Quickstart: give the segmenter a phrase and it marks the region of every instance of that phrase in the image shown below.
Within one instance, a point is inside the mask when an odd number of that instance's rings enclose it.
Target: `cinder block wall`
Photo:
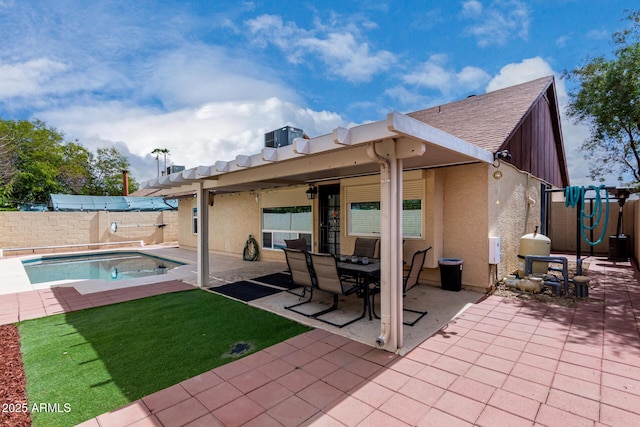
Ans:
[[[104,212],[0,212],[0,248],[4,249],[13,248],[66,245],[142,240],[146,244],[154,244],[177,241],[178,217],[177,211],[149,212]],[[118,223],[118,230],[115,234],[110,231],[110,225],[114,222]],[[15,255],[17,252],[9,252],[4,255]],[[167,224],[161,228],[157,224]]]

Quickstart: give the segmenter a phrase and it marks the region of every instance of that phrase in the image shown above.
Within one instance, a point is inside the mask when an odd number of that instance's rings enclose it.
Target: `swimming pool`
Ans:
[[[33,284],[65,280],[89,280],[96,279],[108,281],[115,281],[166,274],[170,270],[185,263],[136,252],[111,252],[108,253],[41,257],[22,261],[24,267],[31,283]]]

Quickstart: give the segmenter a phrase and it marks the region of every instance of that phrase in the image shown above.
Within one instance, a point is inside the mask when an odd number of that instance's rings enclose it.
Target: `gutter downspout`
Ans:
[[[400,273],[398,269],[398,249],[397,241],[399,237],[398,231],[401,227],[401,210],[398,218],[398,197],[402,200],[402,183],[398,184],[398,174],[402,180],[401,172],[395,152],[396,146],[394,141],[391,161],[376,152],[375,142],[368,142],[367,147],[367,153],[370,159],[379,164],[381,168],[381,279],[381,332],[375,343],[380,347],[386,347],[394,351],[402,346],[402,318],[402,307],[397,305],[403,303],[398,297],[398,277]]]

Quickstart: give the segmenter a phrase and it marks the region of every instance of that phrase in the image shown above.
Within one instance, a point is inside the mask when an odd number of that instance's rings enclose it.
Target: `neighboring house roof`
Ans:
[[[169,200],[165,201],[163,197],[142,197],[120,196],[90,196],[80,195],[50,194],[50,205],[54,211],[102,211],[106,210],[111,211],[160,211],[172,209],[177,209],[177,201],[173,200]]]
[[[484,94],[468,97],[462,100],[414,112],[407,115],[494,153],[507,148],[515,158],[510,162],[519,168],[560,187],[565,186],[569,183],[553,76],[549,76]],[[529,120],[536,122],[536,127],[524,129]],[[541,127],[545,128],[549,133],[534,131]],[[551,150],[556,156],[546,158]],[[546,156],[536,161],[534,156]],[[520,133],[523,129],[527,132],[524,137]],[[548,167],[551,162],[553,167]]]

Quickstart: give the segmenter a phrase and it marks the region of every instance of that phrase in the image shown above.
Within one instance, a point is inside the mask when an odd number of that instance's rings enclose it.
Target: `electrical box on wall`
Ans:
[[[500,264],[500,237],[489,237],[489,264]]]

